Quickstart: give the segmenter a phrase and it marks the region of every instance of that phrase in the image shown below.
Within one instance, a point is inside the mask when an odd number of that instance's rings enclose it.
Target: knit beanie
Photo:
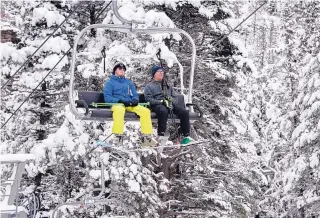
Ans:
[[[153,67],[152,70],[152,78],[153,78],[156,72],[161,69],[162,70],[164,71],[164,68],[161,66],[157,65]]]
[[[116,62],[114,65],[112,73],[114,75],[117,68],[122,67],[120,68],[124,69],[125,72],[126,70],[126,69],[125,65],[121,62]]]

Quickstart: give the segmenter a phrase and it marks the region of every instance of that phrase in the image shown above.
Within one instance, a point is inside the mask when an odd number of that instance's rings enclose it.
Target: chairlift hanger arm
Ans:
[[[145,23],[143,21],[139,21],[135,20],[130,21],[126,19],[121,16],[118,10],[117,1],[118,0],[112,0],[112,9],[115,14],[116,17],[122,22],[126,24],[131,24],[135,23],[137,24],[141,24]]]

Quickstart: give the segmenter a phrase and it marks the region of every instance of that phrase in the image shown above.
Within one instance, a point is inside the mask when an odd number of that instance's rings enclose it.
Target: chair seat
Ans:
[[[91,109],[90,111],[90,115],[87,117],[83,118],[83,120],[94,120],[109,121],[113,120],[112,115],[112,111],[109,109]],[[134,113],[130,112],[126,112],[124,117],[126,121],[128,121],[139,120],[139,116]],[[190,120],[194,120],[199,119],[199,113],[189,112]],[[157,121],[157,117],[156,113],[152,112],[151,113],[151,118],[153,121]],[[175,115],[173,115],[177,122],[180,122],[179,118]],[[171,119],[170,117],[167,119]]]
[[[78,91],[78,98],[83,102],[81,103],[77,103],[77,107],[80,108],[86,108],[87,112],[86,111],[86,116],[81,118],[83,120],[91,120],[108,121],[112,121],[112,113],[110,109],[110,107],[101,107],[97,108],[92,106],[92,103],[104,103],[104,97],[102,92],[92,91]],[[126,112],[125,115],[125,120],[130,121],[137,121],[139,120],[139,116],[134,113],[130,112]],[[189,111],[190,121],[196,120],[199,120],[202,115],[202,112],[198,106],[196,105],[200,113],[190,112]],[[183,95],[179,95],[176,97],[180,106],[186,108]],[[146,103],[144,96],[141,92],[139,95],[139,102],[142,103]],[[154,122],[155,121],[157,120],[157,116],[153,111],[151,114],[151,118]],[[174,115],[174,118],[176,122],[180,122],[180,121],[176,115]]]

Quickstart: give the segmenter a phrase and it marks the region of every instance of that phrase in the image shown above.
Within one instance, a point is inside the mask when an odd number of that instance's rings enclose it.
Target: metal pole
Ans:
[[[130,21],[126,19],[121,16],[118,10],[117,1],[118,0],[112,0],[112,9],[115,15],[122,23],[129,24],[138,23],[136,24],[141,24],[145,23],[143,21],[139,21],[135,20]]]

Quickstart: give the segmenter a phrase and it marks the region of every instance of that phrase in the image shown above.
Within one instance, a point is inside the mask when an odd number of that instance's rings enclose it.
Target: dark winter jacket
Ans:
[[[139,102],[139,97],[137,93],[134,85],[131,80],[127,79],[124,77],[118,77],[114,75],[112,75],[109,80],[105,83],[104,90],[104,96],[105,102],[110,103],[118,103],[119,100],[130,102],[134,99],[137,99]]]
[[[162,104],[161,100],[165,99],[165,98],[161,85],[161,81],[157,81],[153,80],[152,82],[148,83],[145,87],[144,92],[145,100],[150,103],[151,106],[156,106],[154,105]],[[174,91],[171,86],[168,86],[166,90],[166,96],[171,98],[174,99],[177,95]],[[175,103],[174,101],[173,103]]]

